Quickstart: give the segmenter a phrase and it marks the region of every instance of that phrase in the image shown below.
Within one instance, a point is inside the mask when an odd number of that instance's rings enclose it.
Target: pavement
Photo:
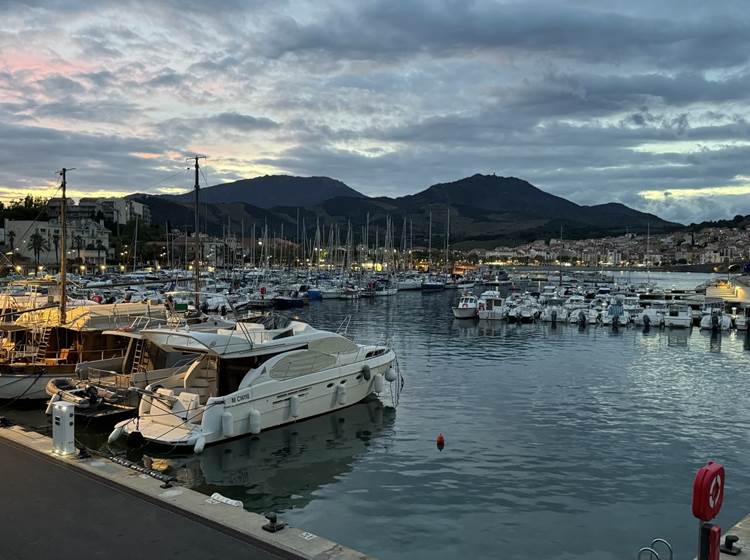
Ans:
[[[208,524],[167,506],[153,502],[107,481],[37,452],[0,438],[0,471],[2,478],[0,517],[0,559],[5,560],[75,560],[85,559],[127,560],[146,559],[165,560],[175,558],[182,560],[241,560],[295,558],[282,550],[267,550],[259,543]]]

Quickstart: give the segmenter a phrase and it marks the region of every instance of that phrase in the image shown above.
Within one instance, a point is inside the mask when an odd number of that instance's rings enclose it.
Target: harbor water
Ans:
[[[392,409],[388,395],[324,416],[207,448],[201,457],[147,454],[141,458],[149,467],[175,474],[180,481],[204,493],[219,492],[258,512],[276,511],[287,522],[383,559],[540,558],[609,560],[634,557],[637,549],[659,536],[672,542],[680,558],[693,557],[696,523],[689,511],[694,471],[709,459],[721,461],[727,469],[726,498],[718,522],[727,528],[748,512],[745,497],[750,490],[750,455],[746,450],[750,410],[750,344],[742,332],[714,336],[699,331],[601,327],[539,324],[523,325],[453,319],[450,310],[457,292],[427,293],[414,292],[370,300],[313,302],[297,315],[319,328],[336,330],[347,315],[352,316],[347,332],[359,342],[391,340],[406,382],[398,408]],[[693,287],[707,278],[699,275],[670,274],[667,278],[652,278],[669,287]],[[447,443],[441,452],[434,442],[441,432]],[[87,439],[96,439],[88,425]]]

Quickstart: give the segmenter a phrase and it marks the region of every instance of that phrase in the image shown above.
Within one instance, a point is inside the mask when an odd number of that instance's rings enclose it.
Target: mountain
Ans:
[[[269,176],[206,188],[201,191],[201,226],[213,233],[220,233],[229,220],[237,233],[242,222],[248,235],[251,225],[262,226],[268,223],[269,235],[279,235],[283,226],[286,238],[293,240],[304,222],[309,239],[314,237],[316,224],[327,230],[333,222],[344,228],[351,222],[356,243],[360,241],[369,218],[371,243],[378,230],[381,241],[385,233],[387,217],[392,220],[395,246],[402,246],[404,233],[417,247],[429,244],[429,216],[432,215],[433,248],[444,246],[450,207],[450,243],[455,248],[485,248],[559,237],[561,233],[567,239],[598,237],[650,230],[655,233],[677,230],[685,226],[664,220],[654,215],[637,211],[618,203],[584,206],[546,192],[521,179],[478,174],[454,182],[437,184],[415,194],[395,198],[383,197],[366,197],[338,181],[323,177]],[[192,224],[192,192],[177,196],[158,196],[136,195],[131,197],[151,206],[154,223],[165,223],[167,216],[176,227]]]
[[[302,207],[314,206],[326,200],[336,197],[366,198],[362,194],[340,181],[326,177],[301,177],[282,175],[268,175],[261,177],[240,180],[228,183],[207,187],[201,190],[201,201],[208,203],[222,203],[243,202],[264,209],[293,204]],[[185,202],[191,202],[193,195],[191,191],[180,195],[166,195],[166,197]]]

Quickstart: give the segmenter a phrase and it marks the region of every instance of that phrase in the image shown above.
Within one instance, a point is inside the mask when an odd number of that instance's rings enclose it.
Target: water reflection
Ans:
[[[332,483],[351,470],[353,464],[375,440],[387,434],[393,426],[396,410],[383,405],[377,398],[368,400],[336,412],[263,432],[260,436],[246,437],[206,448],[200,456],[169,456],[144,455],[143,460],[145,466],[176,476],[178,481],[191,488],[207,493],[219,492],[226,496],[243,501],[246,509],[259,512],[284,510],[303,507],[309,502],[313,493],[321,486]]]

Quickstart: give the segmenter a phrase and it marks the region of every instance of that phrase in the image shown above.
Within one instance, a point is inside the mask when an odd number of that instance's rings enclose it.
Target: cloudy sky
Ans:
[[[191,185],[183,156],[193,152],[206,153],[208,183],[272,173],[332,176],[369,195],[399,195],[478,172],[519,176],[548,191],[586,205],[616,200],[682,222],[750,213],[750,65],[750,11],[745,1],[607,1],[360,0],[298,2],[291,0],[30,1],[0,0],[0,198],[53,192],[59,167],[76,167],[69,179],[73,195],[178,192]]]

